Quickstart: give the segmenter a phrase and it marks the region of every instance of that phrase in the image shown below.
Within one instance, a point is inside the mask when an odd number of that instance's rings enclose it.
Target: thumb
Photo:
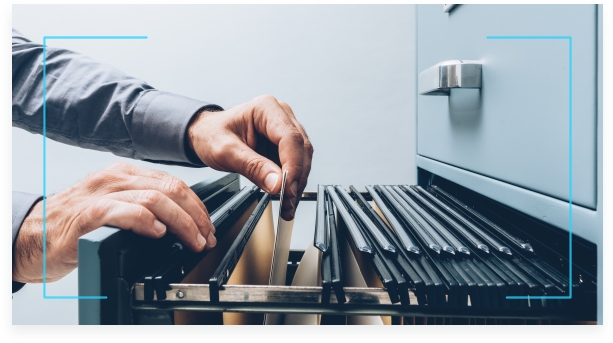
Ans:
[[[271,194],[276,194],[280,192],[281,184],[281,168],[276,164],[270,160],[256,152],[244,143],[240,142],[233,149],[229,149],[226,156],[227,160],[225,161],[230,170],[239,173],[247,178],[257,186]]]

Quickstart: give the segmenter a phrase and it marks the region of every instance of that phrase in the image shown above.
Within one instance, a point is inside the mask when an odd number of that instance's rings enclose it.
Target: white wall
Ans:
[[[156,88],[215,103],[227,108],[263,94],[271,94],[291,105],[299,121],[304,125],[315,147],[313,166],[307,190],[314,191],[318,183],[363,186],[378,183],[391,184],[416,182],[414,127],[415,75],[415,27],[413,6],[289,6],[38,6],[13,6],[13,26],[35,41],[42,42],[43,35],[148,35],[146,41],[49,41],[49,45],[72,49],[112,65],[133,76],[141,78]],[[50,141],[47,146],[48,193],[57,192],[82,179],[88,174],[123,159],[110,154],[70,147]],[[42,300],[42,285],[28,285],[13,296],[13,324],[77,324],[77,302],[72,300]],[[42,137],[13,128],[13,190],[42,193]],[[313,203],[303,203],[298,210],[292,249],[304,249],[312,238],[315,208]],[[219,173],[209,169],[190,169],[132,161],[135,165],[162,170],[179,177],[190,185]],[[48,285],[48,295],[77,295],[76,271],[62,280]]]

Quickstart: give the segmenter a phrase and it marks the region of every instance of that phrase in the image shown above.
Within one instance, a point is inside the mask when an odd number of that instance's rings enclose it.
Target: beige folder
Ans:
[[[345,287],[383,287],[371,263],[368,259],[364,258],[363,253],[358,251],[353,242],[351,237],[345,234],[347,231],[346,225],[341,216],[337,216],[338,236],[341,259],[341,267],[343,279],[343,283]],[[376,325],[391,324],[391,318],[388,316],[347,316],[347,325]]]
[[[240,284],[263,285],[268,285],[272,257],[274,234],[272,207],[270,202],[258,222],[227,284]],[[218,266],[247,220],[257,205],[257,201],[255,201],[243,214],[218,243],[180,283],[206,284]],[[256,324],[261,325],[263,321],[263,314],[251,313],[227,313],[184,311],[174,311],[175,325],[196,324],[202,325],[213,324]]]
[[[313,246],[313,242],[311,242],[301,260],[292,282],[291,286],[320,286],[321,284],[320,270],[321,258],[322,252]],[[320,322],[320,315],[314,314],[286,314],[283,323],[286,325],[318,325]]]

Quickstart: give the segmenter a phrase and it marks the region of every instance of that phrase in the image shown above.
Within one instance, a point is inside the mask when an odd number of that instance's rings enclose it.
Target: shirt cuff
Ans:
[[[135,149],[142,159],[163,162],[187,163],[196,166],[206,166],[194,154],[190,154],[187,139],[187,128],[194,115],[204,110],[218,111],[223,110],[220,106],[170,93],[159,91],[150,91],[144,93],[134,110],[131,125],[132,140]]]
[[[43,196],[38,195],[12,191],[12,245],[13,255],[14,257],[15,242],[22,224],[30,210]],[[13,281],[12,286],[12,294],[18,291],[26,284],[14,281]]]

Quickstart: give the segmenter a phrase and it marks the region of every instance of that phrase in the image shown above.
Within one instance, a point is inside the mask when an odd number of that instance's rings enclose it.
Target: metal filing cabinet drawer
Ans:
[[[418,155],[495,179],[565,201],[569,200],[569,41],[565,39],[519,39],[505,40],[487,39],[486,36],[572,36],[572,92],[573,204],[596,209],[596,57],[597,7],[593,5],[549,6],[460,5],[447,14],[441,5],[419,5],[417,11],[417,73],[422,72],[440,62],[451,60],[476,60],[482,64],[481,89],[452,89],[449,95],[419,95],[417,107]]]

